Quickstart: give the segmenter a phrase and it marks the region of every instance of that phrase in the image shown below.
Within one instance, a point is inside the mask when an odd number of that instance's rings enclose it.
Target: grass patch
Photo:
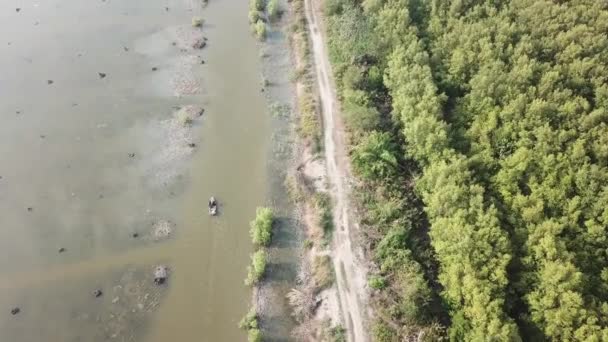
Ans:
[[[303,139],[307,139],[314,144],[313,149],[318,150],[318,146],[321,141],[321,126],[314,98],[311,91],[307,89],[301,95],[298,100],[300,113],[298,132]]]
[[[331,200],[329,194],[319,192],[314,195],[314,200],[315,204],[318,214],[319,225],[323,230],[325,242],[328,243],[331,239],[334,228]]]
[[[304,67],[298,67],[291,73],[290,77],[290,81],[294,82],[298,82],[303,80],[307,73],[307,69]]]
[[[257,250],[259,251],[254,252],[251,258],[252,262],[248,269],[248,274],[245,280],[245,284],[249,286],[255,285],[261,280],[264,275],[267,265],[268,261],[268,257],[267,252],[263,249]]]
[[[330,256],[324,255],[322,256],[315,256],[312,265],[312,275],[316,286],[317,292],[322,290],[330,287],[334,282],[335,276]]]
[[[256,216],[254,220],[250,223],[250,234],[252,238],[253,243],[260,246],[268,246],[271,240],[272,231],[272,227],[274,220],[274,213],[272,209],[267,207],[259,207],[256,211]]]
[[[304,239],[303,246],[305,249],[309,249],[313,248],[314,244],[315,243],[311,240],[310,239],[306,239],[305,241]]]
[[[306,196],[306,194],[301,184],[303,176],[299,174],[289,174],[285,180],[285,186],[289,199],[294,203],[298,203],[304,200]]]

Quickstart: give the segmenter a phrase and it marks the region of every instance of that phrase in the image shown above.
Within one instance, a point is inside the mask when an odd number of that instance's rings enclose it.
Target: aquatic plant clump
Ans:
[[[260,246],[268,246],[271,240],[272,228],[273,223],[274,219],[274,213],[272,209],[267,207],[261,207],[256,210],[256,216],[254,220],[250,223],[251,227],[250,232],[252,239],[253,243]]]
[[[193,113],[189,110],[185,108],[181,108],[175,115],[176,120],[179,124],[184,126],[188,126],[192,124],[194,119],[193,117]]]
[[[248,269],[248,274],[244,284],[251,286],[257,284],[262,278],[265,272],[268,261],[268,257],[267,252],[263,249],[254,252],[251,258],[252,262]]]
[[[204,20],[200,17],[193,17],[191,22],[193,27],[201,27],[203,26]]]

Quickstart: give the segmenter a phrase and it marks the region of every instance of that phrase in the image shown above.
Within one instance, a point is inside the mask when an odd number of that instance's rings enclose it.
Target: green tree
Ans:
[[[374,131],[362,138],[358,145],[353,149],[352,155],[353,167],[356,173],[368,180],[378,180],[389,176],[398,171],[397,147],[388,134]]]

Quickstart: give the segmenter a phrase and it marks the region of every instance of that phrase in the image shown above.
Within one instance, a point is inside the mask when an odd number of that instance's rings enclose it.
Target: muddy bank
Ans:
[[[354,262],[349,235],[350,226],[348,214],[347,191],[345,180],[347,168],[336,160],[343,160],[344,152],[341,140],[341,127],[336,127],[335,102],[329,77],[331,71],[323,51],[323,41],[318,38],[311,41],[311,35],[320,35],[320,30],[316,21],[317,10],[309,7],[310,3],[300,0],[290,2],[290,12],[293,30],[290,35],[291,48],[293,55],[295,90],[297,113],[294,163],[287,177],[288,191],[297,204],[298,216],[301,222],[303,240],[298,266],[297,281],[286,295],[291,307],[291,312],[297,323],[290,334],[297,339],[306,341],[329,340],[366,340],[360,311],[365,309],[361,307],[360,297],[365,293],[364,269],[358,269],[359,274],[352,276]]]
[[[269,184],[266,200],[263,204],[273,209],[275,217],[272,229],[272,239],[270,245],[264,249],[268,254],[266,270],[262,280],[252,288],[252,312],[256,313],[257,320],[263,341],[284,341],[293,339],[292,331],[296,324],[286,296],[296,283],[303,238],[301,233],[302,227],[288,194],[285,181],[290,169],[295,164],[294,143],[295,133],[294,129],[295,111],[295,89],[290,79],[294,69],[287,33],[290,20],[287,1],[279,1],[280,16],[267,22],[264,41],[257,44],[263,72],[259,76],[259,87],[266,101],[266,114],[271,121],[272,133],[268,166]]]

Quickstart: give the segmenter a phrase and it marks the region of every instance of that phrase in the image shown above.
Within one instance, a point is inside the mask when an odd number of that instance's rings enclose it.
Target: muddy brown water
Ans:
[[[246,338],[236,325],[250,304],[250,290],[242,285],[252,248],[248,231],[256,206],[266,203],[269,185],[268,165],[272,131],[266,100],[260,92],[260,54],[247,26],[247,1],[235,0],[211,0],[205,8],[200,0],[56,0],[34,1],[0,1],[0,204],[0,341],[28,342],[33,341],[238,341]],[[209,39],[203,50],[192,50],[188,40],[197,35],[190,26],[192,16],[204,17],[203,35]],[[190,125],[181,125],[175,113],[187,105],[204,110],[203,116],[193,116]],[[152,283],[152,271],[161,263],[170,268],[169,282],[160,288]],[[213,194],[220,202],[220,217],[207,217],[206,201]],[[173,229],[168,237],[155,238],[153,231],[158,222],[168,222]],[[11,316],[11,309],[17,305],[22,311]],[[98,299],[92,293],[98,288],[104,292]]]

